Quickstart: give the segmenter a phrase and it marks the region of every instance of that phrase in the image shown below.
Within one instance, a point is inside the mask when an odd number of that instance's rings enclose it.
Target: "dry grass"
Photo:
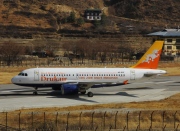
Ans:
[[[177,111],[175,110],[180,110],[180,106],[179,102],[180,98],[180,93],[179,93],[163,100],[157,101],[151,101],[139,102],[121,103],[113,103],[107,104],[89,105],[72,106],[66,107],[57,107],[41,108],[25,109],[21,109],[14,111],[13,112],[13,113],[17,113],[22,112],[22,113],[31,112],[59,112],[66,111],[64,112],[79,111],[91,110],[100,109],[104,109],[108,108],[113,109],[117,109],[130,108],[142,110],[172,110]]]
[[[165,118],[164,118],[166,126],[169,128],[173,128],[174,114],[176,110],[180,110],[180,106],[179,102],[180,98],[180,94],[177,94],[163,100],[157,101],[138,102],[122,103],[101,104],[97,105],[85,105],[75,106],[63,107],[43,108],[25,109],[21,109],[14,111],[8,113],[8,125],[13,127],[17,127],[19,123],[18,122],[19,114],[21,111],[21,127],[25,128],[31,126],[32,115],[31,112],[33,112],[36,114],[33,114],[34,127],[38,127],[43,126],[44,116],[44,112],[46,112],[46,122],[51,121],[57,121],[60,127],[55,127],[59,129],[64,129],[67,121],[67,113],[56,115],[56,112],[71,112],[69,118],[69,127],[74,126],[79,127],[80,121],[80,111],[100,109],[108,109],[106,108],[115,109],[125,109],[127,108],[136,109],[139,111],[130,112],[129,115],[129,129],[136,129],[139,123],[138,118],[139,112],[142,111],[141,116],[141,129],[147,129],[150,127],[151,119],[151,113],[155,110],[152,121],[153,123],[152,127],[156,129],[157,128],[161,128],[162,124],[162,111],[156,111],[159,110],[165,110],[166,112]],[[114,125],[115,113],[111,112],[107,112],[104,119],[104,111],[103,112],[95,113],[94,118],[94,128],[98,125],[108,129],[110,125]],[[0,71],[1,72],[0,77],[1,84],[10,83],[10,79],[15,75],[27,67],[20,67],[18,68],[1,68]],[[167,75],[180,75],[179,71],[180,67],[178,63],[164,63],[159,65],[159,68],[169,71]],[[92,112],[83,112],[81,120],[81,126],[90,127],[89,123],[91,123],[92,117]],[[118,113],[117,118],[117,124],[118,122],[117,128],[122,129],[126,126],[126,122],[127,112],[122,113]],[[2,119],[0,122],[5,125],[5,114],[1,113],[0,112],[0,116]],[[180,116],[179,111],[176,116],[176,121],[180,121]],[[119,67],[123,65],[115,65],[112,67]],[[103,125],[105,119],[106,126]],[[53,126],[54,122],[49,124]]]
[[[11,82],[12,77],[16,75],[21,71],[27,68],[25,67],[17,67],[19,68],[15,67],[17,68],[11,67],[1,67],[0,70],[1,74],[0,72],[0,84],[10,84]]]
[[[58,108],[59,107],[47,108],[28,109],[26,109],[18,110],[17,112],[21,111],[22,112],[26,112],[39,111],[48,112],[65,111],[84,110],[92,110],[102,108],[113,108],[117,109],[122,108],[132,108],[149,109],[153,109],[151,110],[160,109],[165,109],[170,110],[168,109],[175,110],[179,110],[180,108],[180,104],[178,104],[178,102],[180,99],[180,94],[178,94],[164,100],[158,101],[140,102],[141,103],[133,102],[129,103],[113,104],[108,104],[90,105],[86,105],[70,107]],[[27,68],[26,67],[12,68],[7,67],[9,68],[0,68],[0,73],[1,71],[0,78],[0,84],[6,84],[11,83],[11,78],[16,75],[21,71]],[[159,68],[167,70],[168,74],[166,75],[180,75],[180,70],[179,72],[180,66],[180,64],[178,63],[160,63]],[[115,65],[112,67],[119,67],[123,65],[121,65]]]
[[[57,121],[60,126],[60,127],[57,128],[59,129],[63,128],[64,130],[67,121],[68,113],[63,113],[64,111],[66,112],[70,112],[68,120],[69,126],[70,127],[75,127],[73,126],[79,127],[79,126],[81,122],[81,126],[87,127],[91,127],[92,115],[93,110],[96,109],[101,109],[106,108],[104,109],[110,108],[112,109],[135,108],[140,110],[129,111],[128,116],[129,129],[136,129],[139,123],[139,114],[141,110],[141,120],[140,118],[141,125],[141,129],[147,129],[150,127],[151,119],[151,114],[153,114],[152,121],[152,128],[161,128],[163,124],[163,111],[165,111],[164,120],[166,127],[171,128],[173,129],[174,121],[174,115],[176,111],[176,110],[180,110],[180,104],[177,103],[180,99],[180,94],[176,94],[176,95],[170,97],[166,99],[159,101],[140,102],[122,103],[101,104],[97,105],[88,105],[74,106],[59,108],[60,107],[46,108],[24,109],[22,109],[14,111],[8,113],[8,124],[12,126],[13,127],[17,127],[19,123],[18,122],[19,114],[21,111],[21,127],[24,127],[31,126],[32,115],[31,112],[34,112],[33,116],[34,126],[37,127],[41,126],[46,118],[46,122],[51,121]],[[105,115],[105,112],[101,111],[102,112],[97,112],[93,115],[94,121],[94,127],[100,125],[104,128],[108,129],[110,125],[114,125],[115,121],[115,112],[107,112]],[[117,128],[122,129],[126,126],[127,118],[127,111],[122,111],[124,112],[119,112],[117,115]],[[177,112],[176,119],[177,124],[180,120],[180,112]],[[3,119],[1,120],[5,119],[5,114],[0,113],[0,117]],[[80,115],[81,113],[78,111],[84,111],[86,110],[92,110],[92,112],[84,112]],[[5,124],[4,121],[0,122],[0,123]],[[60,113],[57,115],[56,111]],[[45,111],[46,115],[43,115]],[[105,123],[106,125],[103,124]]]
[[[1,74],[0,72],[0,84],[10,84],[11,82],[11,78],[16,75],[21,71],[25,69],[27,69],[27,67],[1,67],[0,70]],[[167,71],[168,73],[167,75],[171,76],[176,75],[180,75],[180,63],[160,63],[159,66],[160,69],[163,69]],[[129,67],[133,65],[122,65],[118,64],[116,65],[107,65],[106,67],[108,68],[113,67],[111,68]],[[86,66],[89,67],[98,67],[96,68],[105,67],[101,65],[93,66],[95,65],[93,65],[91,66]],[[82,66],[76,66],[77,68],[80,67],[84,67]],[[71,68],[74,66],[69,67]],[[63,66],[62,68],[64,68]]]

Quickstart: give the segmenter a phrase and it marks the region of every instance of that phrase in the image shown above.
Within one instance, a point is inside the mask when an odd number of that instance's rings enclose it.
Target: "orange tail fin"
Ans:
[[[135,65],[130,68],[139,68],[152,69],[156,69],[158,66],[158,64],[162,50],[163,45],[164,41],[155,41],[153,44],[148,50]]]

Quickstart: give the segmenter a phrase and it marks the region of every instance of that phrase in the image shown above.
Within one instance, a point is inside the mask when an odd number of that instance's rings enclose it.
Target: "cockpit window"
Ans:
[[[19,76],[28,76],[28,74],[26,73],[22,73],[22,72],[17,75]]]
[[[22,73],[19,73],[18,76],[22,76]]]

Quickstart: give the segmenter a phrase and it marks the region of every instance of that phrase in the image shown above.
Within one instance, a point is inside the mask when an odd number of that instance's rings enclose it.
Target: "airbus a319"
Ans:
[[[140,79],[144,77],[149,77],[151,76],[165,74],[166,72],[165,70],[161,70],[157,69],[159,60],[160,59],[160,55],[162,51],[163,41],[155,41],[154,43],[149,49],[135,65],[129,68],[35,68],[27,69],[21,72],[16,76],[11,79],[12,83],[22,86],[34,87],[35,89],[36,90],[32,93],[37,95],[37,89],[41,87],[52,87],[53,90],[61,90],[62,95],[63,94],[78,94],[79,92],[82,94],[88,93],[86,94],[90,97],[93,97],[93,92],[89,91],[87,93],[87,90],[96,84],[99,84],[103,86],[106,84],[110,84],[114,83],[119,84],[126,84],[127,82],[131,82],[132,80],[136,80]]]

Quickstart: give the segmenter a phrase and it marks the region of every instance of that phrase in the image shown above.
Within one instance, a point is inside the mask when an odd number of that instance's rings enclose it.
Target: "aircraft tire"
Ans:
[[[39,94],[35,91],[34,93],[33,91],[33,95],[37,95]]]
[[[87,96],[88,94],[88,97],[93,97],[94,94],[92,92],[88,92]]]
[[[86,91],[82,91],[81,94],[86,94]]]

